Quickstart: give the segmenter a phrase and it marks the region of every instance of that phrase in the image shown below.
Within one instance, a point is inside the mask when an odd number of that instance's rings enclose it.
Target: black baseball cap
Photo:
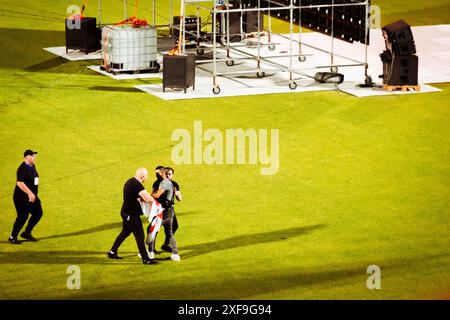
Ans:
[[[33,155],[38,153],[38,152],[30,150],[31,149],[27,149],[24,153],[24,157],[28,156],[29,155]]]

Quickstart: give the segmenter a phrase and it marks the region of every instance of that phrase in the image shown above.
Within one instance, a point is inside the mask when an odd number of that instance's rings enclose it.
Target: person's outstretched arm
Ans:
[[[152,196],[147,192],[147,189],[146,191],[145,189],[140,192],[139,191],[139,195],[142,199],[144,201],[148,203],[153,202],[154,200]]]

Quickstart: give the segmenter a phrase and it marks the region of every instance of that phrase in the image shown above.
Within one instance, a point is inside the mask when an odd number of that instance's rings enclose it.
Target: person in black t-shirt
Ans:
[[[139,201],[152,202],[154,201],[151,195],[147,192],[142,183],[147,179],[148,173],[147,169],[143,168],[138,168],[134,177],[127,180],[123,188],[123,202],[121,210],[121,215],[123,222],[122,230],[116,239],[111,249],[107,254],[108,257],[112,259],[122,259],[117,254],[118,249],[125,239],[133,232],[142,260],[144,264],[156,264],[155,260],[149,258],[145,245],[145,235],[140,217],[143,213]]]
[[[161,175],[161,170],[165,169],[165,167],[160,165],[155,168],[155,173],[156,179],[153,184],[152,186],[152,190],[153,192],[158,190],[159,189],[159,185],[163,179]]]
[[[35,166],[36,156],[37,152],[30,150],[26,150],[24,153],[24,160],[17,170],[17,177],[13,197],[14,204],[17,212],[17,217],[14,224],[13,229],[8,241],[13,244],[20,244],[21,242],[17,239],[18,235],[28,219],[30,213],[31,217],[25,230],[21,235],[22,238],[32,241],[39,241],[31,235],[33,229],[41,219],[43,212],[40,199],[38,197],[38,192],[39,176]]]

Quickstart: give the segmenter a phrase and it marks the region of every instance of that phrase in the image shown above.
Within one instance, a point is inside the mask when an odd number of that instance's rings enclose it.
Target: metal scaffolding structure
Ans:
[[[168,24],[156,25],[156,0],[151,0],[152,21],[150,25],[157,28],[168,27],[172,36],[173,30],[179,30],[182,41],[181,53],[186,54],[187,41],[187,35],[195,39],[194,44],[198,55],[203,55],[206,49],[212,50],[212,59],[202,59],[195,62],[199,64],[212,64],[212,90],[217,95],[221,92],[218,77],[248,74],[254,74],[260,78],[264,78],[267,72],[283,72],[288,74],[287,80],[289,88],[294,90],[298,87],[296,81],[302,77],[314,78],[305,71],[328,69],[332,72],[337,72],[339,67],[364,67],[365,83],[373,83],[368,74],[368,45],[370,25],[370,0],[329,0],[322,4],[303,4],[308,0],[181,0],[180,26],[175,26],[173,22],[173,0],[169,0],[169,13]],[[365,36],[365,53],[362,59],[340,55],[335,52],[335,40],[334,11],[338,8],[358,6],[365,8],[364,30]],[[314,46],[303,41],[302,20],[302,10],[321,9],[331,9],[331,23],[330,42],[328,46]],[[297,64],[297,60],[301,63],[306,61],[308,55],[312,57],[313,53],[305,53],[305,48],[328,54],[330,63],[310,68],[303,68]],[[274,12],[288,12],[289,34],[277,34],[272,32],[272,16]],[[218,72],[218,63],[224,63],[230,67],[243,60],[255,61],[255,67],[248,70],[230,70],[226,72]],[[251,32],[252,38],[244,30],[243,14],[248,13],[257,14],[256,32]],[[194,6],[197,27],[195,31],[186,30],[185,19],[187,6]],[[288,55],[274,54],[275,47],[281,43],[274,42],[275,36],[289,41]],[[234,13],[240,13],[240,25],[238,34],[230,34],[230,15]],[[102,21],[102,1],[98,0],[98,18],[100,26]],[[263,15],[268,15],[268,29],[264,31],[261,23]],[[201,23],[201,12],[205,12],[212,21],[208,23]],[[249,52],[247,39],[251,39],[250,44],[257,52]],[[124,0],[124,18],[127,19],[127,0]],[[276,60],[280,58],[288,58],[290,62],[283,64]],[[241,41],[233,43],[230,38],[234,36],[239,36]],[[346,61],[340,64],[336,63],[336,57]],[[293,31],[295,23],[299,24],[298,32]],[[211,26],[207,33],[201,30],[205,27]],[[233,7],[230,2],[238,3],[240,7]],[[273,54],[268,54],[263,48],[268,48]],[[293,21],[298,12],[299,21]],[[222,28],[218,30],[219,21]]]
[[[239,0],[239,8],[233,8],[230,4],[230,0],[179,0],[183,3],[181,16],[184,17],[186,4],[196,6],[197,24],[197,54],[203,54],[203,44],[206,40],[212,48],[212,59],[197,61],[197,63],[213,63],[213,69],[211,73],[213,84],[213,93],[220,94],[220,88],[217,78],[221,76],[238,75],[256,73],[257,77],[263,78],[268,70],[263,65],[271,66],[270,72],[274,72],[273,67],[279,72],[288,72],[288,87],[294,91],[297,87],[296,81],[300,77],[315,78],[305,73],[306,69],[299,68],[294,65],[294,58],[298,58],[299,62],[304,62],[309,54],[304,53],[303,48],[306,47],[329,55],[330,61],[329,65],[318,66],[313,69],[329,68],[331,72],[337,72],[339,67],[364,67],[365,83],[372,83],[368,73],[368,44],[370,24],[370,0],[353,0],[346,3],[336,3],[336,0],[330,0],[328,4],[302,5],[302,0],[288,0],[289,5],[276,0],[254,0],[256,6],[252,7],[243,5]],[[336,54],[334,44],[334,9],[341,7],[349,7],[352,6],[364,6],[365,10],[364,28],[365,32],[365,53],[363,61],[356,60],[352,57],[348,57]],[[331,9],[331,32],[330,49],[322,48],[305,43],[302,39],[302,32],[301,23],[299,22],[298,40],[294,38],[294,11],[298,10],[301,21],[301,11],[305,9],[318,9],[326,8]],[[257,13],[256,49],[256,53],[250,53],[242,48],[248,46],[244,43],[231,44],[229,28],[230,14],[236,12],[244,13],[253,12]],[[272,52],[277,44],[272,41],[274,34],[271,29],[271,13],[278,11],[289,11],[289,35],[278,34],[278,36],[289,40],[289,47],[288,56],[272,55],[262,55],[261,48],[268,47]],[[254,60],[256,64],[254,69],[224,72],[218,72],[217,64],[223,62],[230,67],[234,65],[235,60]],[[206,11],[212,18],[211,36],[201,39],[200,34],[200,11]],[[268,14],[268,20],[267,41],[263,41],[261,22],[262,14]],[[183,38],[182,54],[186,52],[185,42],[187,31],[182,23],[181,30]],[[226,23],[225,33],[218,32],[217,27],[218,19],[222,19],[222,23]],[[289,57],[289,64],[285,65],[275,61],[273,59]],[[346,60],[347,64],[338,64],[334,62],[336,57]],[[242,16],[240,20],[241,39],[244,39]],[[294,52],[294,46],[298,46],[298,53]],[[226,58],[217,57],[224,53]],[[201,4],[210,3],[208,7]]]
[[[173,27],[173,22],[172,18],[173,14],[173,0],[168,0],[169,1],[169,15],[168,24],[158,25],[156,23],[156,16],[157,12],[156,8],[156,4],[158,0],[151,0],[151,6],[152,20],[150,25],[153,27],[159,28],[164,27],[168,27],[171,31]],[[102,25],[102,0],[98,0],[98,23],[101,28]],[[129,1],[125,0],[123,1],[124,9],[124,19],[125,21],[128,17],[129,18],[127,10],[128,2]],[[163,0],[163,1],[167,1],[167,0]]]

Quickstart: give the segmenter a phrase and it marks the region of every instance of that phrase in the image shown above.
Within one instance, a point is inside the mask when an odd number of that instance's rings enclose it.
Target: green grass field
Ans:
[[[66,7],[73,1],[0,1],[0,216],[0,299],[421,299],[450,298],[450,144],[450,87],[449,83],[437,85],[443,92],[403,96],[357,98],[338,92],[297,93],[167,102],[134,89],[133,85],[160,80],[115,81],[86,69],[93,62],[69,62],[44,51],[43,47],[64,45],[64,19]],[[204,128],[280,128],[280,169],[275,176],[262,176],[256,165],[175,165],[175,177],[182,187],[185,201],[176,205],[180,227],[176,235],[182,262],[162,261],[156,266],[144,266],[136,255],[137,249],[133,237],[126,240],[119,253],[126,258],[115,262],[105,257],[121,227],[120,210],[122,185],[140,165],[152,169],[159,164],[171,165],[171,132],[179,127],[192,131],[194,120],[202,120]],[[33,233],[42,241],[13,246],[6,242],[16,215],[12,200],[16,170],[27,147],[39,151],[37,166],[41,177],[40,193],[45,215]],[[450,24],[450,5],[447,0],[419,1],[380,1],[384,24],[401,18],[415,25]],[[104,21],[116,22],[122,18],[122,1],[104,1]],[[81,267],[81,290],[68,290],[66,268],[72,264]],[[381,290],[368,290],[366,267],[374,264],[381,268]],[[167,16],[167,6],[161,0],[158,7],[162,16]],[[96,1],[91,1],[87,14],[96,15]]]

